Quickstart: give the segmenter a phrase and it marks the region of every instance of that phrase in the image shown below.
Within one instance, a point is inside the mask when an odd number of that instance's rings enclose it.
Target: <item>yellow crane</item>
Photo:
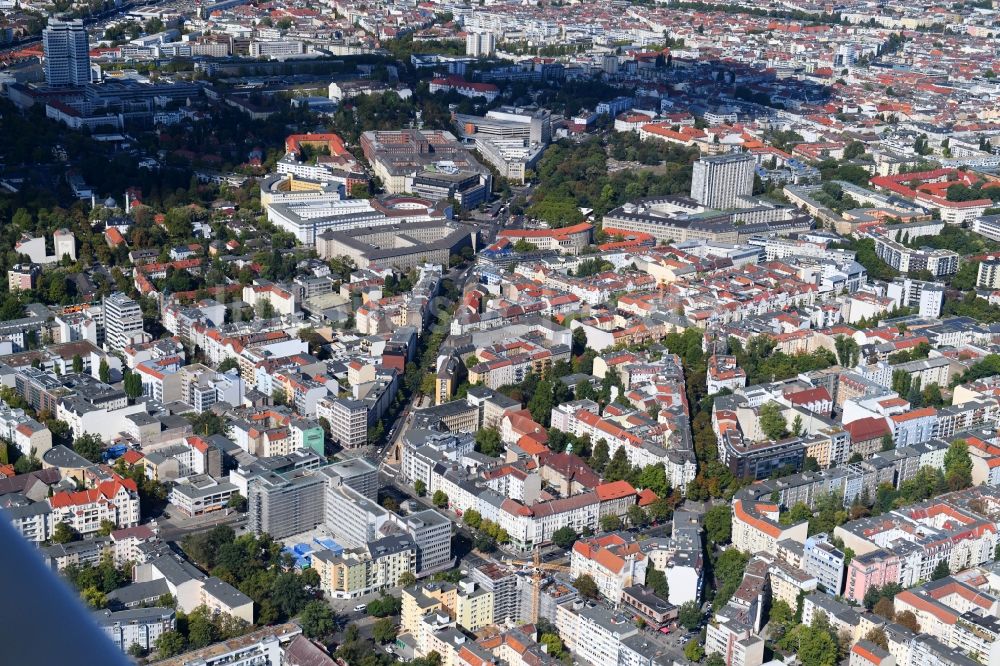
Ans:
[[[544,571],[561,571],[568,572],[572,570],[569,566],[545,563],[541,562],[541,553],[540,549],[537,545],[533,550],[531,561],[506,560],[508,564],[516,566],[529,567],[533,568],[532,575],[532,592],[531,623],[536,624],[539,618],[540,602],[540,595],[541,583]]]

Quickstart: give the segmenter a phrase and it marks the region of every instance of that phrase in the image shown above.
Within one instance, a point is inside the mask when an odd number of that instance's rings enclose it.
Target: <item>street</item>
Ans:
[[[181,541],[188,535],[210,529],[220,525],[229,525],[238,531],[240,527],[245,526],[246,516],[236,511],[224,510],[193,517],[187,517],[180,514],[175,507],[170,507],[168,511],[155,519],[159,533],[159,537],[164,541]]]

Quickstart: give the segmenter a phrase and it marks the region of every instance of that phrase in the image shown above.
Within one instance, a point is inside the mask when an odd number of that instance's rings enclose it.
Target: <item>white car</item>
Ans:
[[[367,608],[366,604],[360,604],[356,606],[355,605],[354,610],[356,612],[364,612]]]

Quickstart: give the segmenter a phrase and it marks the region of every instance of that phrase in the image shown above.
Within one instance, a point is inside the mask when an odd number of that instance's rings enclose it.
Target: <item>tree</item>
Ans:
[[[445,508],[448,504],[449,500],[448,495],[439,489],[440,490],[435,491],[432,497],[432,502],[436,507],[441,508]]]
[[[123,389],[127,397],[133,401],[143,394],[143,386],[141,378],[138,373],[132,372],[126,372],[123,382]]]
[[[40,470],[42,467],[41,462],[34,455],[28,456],[21,455],[14,463],[15,474],[24,474]]]
[[[749,555],[734,548],[730,548],[723,552],[718,558],[715,564],[714,571],[717,584],[715,596],[713,603],[720,608],[726,604],[739,585],[743,578],[747,564],[749,560]]]
[[[99,367],[99,378],[101,382],[106,383],[110,383],[110,366],[109,366],[106,358],[102,358]]]
[[[426,496],[427,488],[426,483],[422,480],[417,479],[414,484],[414,489],[416,493],[420,497]]]
[[[476,432],[475,439],[475,446],[476,450],[484,455],[491,457],[498,457],[502,455],[504,451],[504,447],[499,433],[496,428],[485,428]]]
[[[398,581],[398,585],[401,587],[408,587],[416,583],[417,579],[415,575],[411,572],[408,571],[401,574]]]
[[[248,506],[248,502],[247,498],[243,497],[240,493],[236,492],[230,498],[226,506],[237,511],[242,512],[247,511]]]
[[[873,612],[891,622],[895,618],[894,603],[892,599],[883,597],[874,605]]]
[[[97,435],[90,433],[85,433],[73,440],[73,447],[74,451],[84,458],[95,463],[100,462],[103,448],[103,444],[101,440]]]
[[[306,636],[310,638],[320,639],[330,635],[334,632],[336,625],[336,618],[330,606],[325,601],[314,600],[306,604],[299,618],[299,623]]]
[[[944,456],[944,470],[949,490],[959,490],[972,485],[972,463],[968,451],[968,444],[963,440],[959,439],[952,442]]]
[[[578,535],[574,529],[568,526],[563,526],[554,532],[552,538],[553,543],[560,548],[569,549],[578,538]]]
[[[603,516],[600,520],[600,526],[602,531],[609,532],[615,531],[621,529],[622,525],[621,519],[617,515],[611,514]]]
[[[646,583],[654,592],[659,597],[665,600],[669,600],[669,585],[664,573],[658,570],[650,562],[647,567]]]
[[[643,527],[647,525],[649,521],[649,517],[640,505],[630,505],[627,511],[627,518],[630,525],[635,528]]]
[[[270,596],[270,600],[277,611],[286,617],[293,617],[301,611],[308,599],[308,595],[300,581],[300,576],[291,572],[287,572],[278,575],[274,581]]]
[[[546,653],[551,657],[558,660],[563,654],[564,647],[561,638],[556,633],[545,633],[540,635],[538,642],[546,648]]]
[[[793,525],[801,522],[810,520],[813,516],[813,511],[804,502],[796,502],[790,509],[782,514],[780,518],[780,522],[785,525]]]
[[[795,625],[795,614],[787,602],[783,600],[777,600],[772,605],[769,615],[768,621],[770,634],[773,640],[779,641],[787,631]]]
[[[217,372],[221,373],[225,373],[232,369],[239,369],[239,364],[237,360],[233,357],[226,357],[217,367]]]
[[[658,464],[648,465],[642,469],[636,480],[636,485],[640,488],[652,490],[656,494],[661,497],[668,495],[670,490],[666,475],[664,463],[656,463]]]
[[[576,579],[573,584],[580,596],[590,599],[595,599],[599,597],[599,589],[593,578],[587,574],[583,574]]]
[[[619,447],[604,471],[604,481],[609,482],[627,479],[631,473],[632,467],[629,461],[624,447]]]
[[[185,640],[182,634],[174,630],[169,630],[161,634],[157,639],[155,645],[157,653],[160,658],[168,658],[179,654],[185,650]]]
[[[481,514],[474,509],[468,509],[463,516],[463,522],[473,529],[479,529],[482,519]]]
[[[824,630],[815,627],[816,622],[814,619],[814,627],[804,628],[800,635],[799,647],[797,655],[802,664],[812,666],[836,666],[838,655],[838,645],[828,629]]]
[[[877,645],[883,649],[888,650],[888,638],[884,630],[880,627],[873,627],[865,637],[865,639]]]
[[[759,412],[759,421],[760,427],[763,432],[769,439],[778,440],[785,438],[788,433],[786,421],[781,408],[776,402],[768,402],[760,407]]]
[[[383,594],[380,598],[370,602],[367,606],[367,613],[372,616],[382,618],[400,614],[402,603],[401,598],[387,594]]]
[[[100,525],[98,533],[101,536],[108,536],[117,528],[116,524],[112,521],[105,519],[100,521]]]
[[[583,327],[579,327],[573,330],[571,341],[572,339],[571,353],[577,357],[582,355],[586,351],[587,345],[587,341],[586,332]]]
[[[72,361],[72,366],[73,372],[78,374],[83,372],[84,365],[82,357],[78,354],[74,354]]]
[[[106,598],[104,593],[96,587],[91,586],[86,588],[81,591],[81,596],[88,605],[95,609],[102,609],[106,604]]]
[[[221,434],[228,437],[229,426],[225,419],[219,415],[209,411],[205,411],[198,414],[193,414],[186,416],[192,425],[193,432],[196,434],[206,438],[216,434]]]
[[[80,537],[79,533],[67,523],[61,521],[55,525],[51,539],[53,543],[59,544],[63,544],[75,541]]]
[[[688,601],[681,605],[678,611],[678,622],[683,626],[690,631],[694,631],[700,625],[703,618],[700,606],[697,601]]]
[[[915,615],[912,611],[907,610],[900,613],[896,616],[896,623],[907,628],[915,634],[919,634],[921,630],[920,626]]]
[[[495,538],[485,533],[480,533],[476,535],[473,544],[475,549],[481,552],[488,553],[495,551],[497,546],[497,542]]]
[[[213,622],[208,610],[204,607],[197,607],[188,618],[187,638],[190,649],[199,649],[207,646],[219,640],[219,633],[217,628]]]
[[[704,650],[700,642],[696,639],[691,639],[684,645],[684,654],[687,659],[693,662],[699,662],[704,658],[705,654]]]
[[[128,649],[128,654],[135,659],[139,659],[147,655],[147,650],[138,643],[133,643]]]
[[[589,461],[590,466],[599,474],[603,473],[609,462],[609,447],[605,439],[599,439],[594,446],[592,454]]]
[[[651,520],[655,523],[659,523],[667,520],[671,517],[673,510],[669,502],[666,498],[658,498],[649,505],[646,510]]]
[[[706,535],[711,544],[724,544],[729,542],[731,538],[732,528],[732,515],[730,507],[726,505],[712,506],[705,514],[704,520]]]
[[[951,573],[947,559],[942,559],[936,566],[932,574],[932,580],[938,580],[949,576]]]
[[[844,336],[838,336],[835,340],[835,349],[837,358],[840,365],[846,368],[856,367],[860,354],[859,346],[853,338]]]
[[[397,632],[396,622],[391,618],[387,617],[379,620],[375,623],[372,629],[372,635],[373,639],[380,644],[386,644],[395,640]]]

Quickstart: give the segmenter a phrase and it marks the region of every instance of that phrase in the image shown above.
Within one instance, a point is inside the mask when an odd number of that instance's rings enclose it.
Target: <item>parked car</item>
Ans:
[[[354,611],[357,612],[364,612],[367,608],[366,604],[359,604],[354,607]]]

